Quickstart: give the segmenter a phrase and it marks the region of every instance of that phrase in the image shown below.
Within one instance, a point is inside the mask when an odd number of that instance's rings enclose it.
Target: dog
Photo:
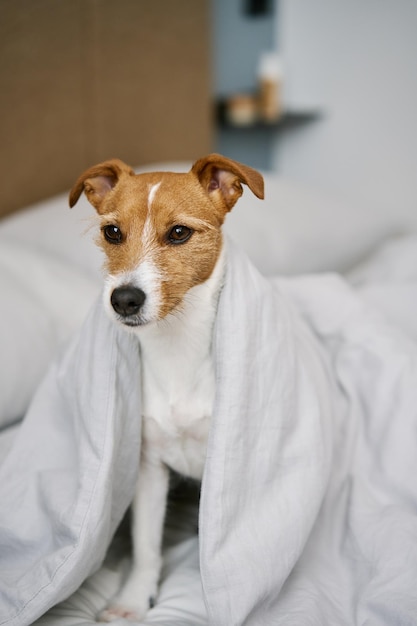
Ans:
[[[98,213],[100,225],[99,243],[105,254],[104,306],[112,319],[132,334],[132,341],[139,341],[142,361],[142,380],[131,382],[142,386],[142,440],[140,454],[140,469],[133,504],[132,536],[133,544],[133,563],[131,572],[121,592],[99,616],[100,621],[112,621],[116,619],[139,620],[144,617],[156,598],[161,566],[161,546],[170,470],[201,481],[215,393],[215,374],[211,351],[217,304],[223,281],[227,261],[223,242],[222,225],[226,216],[243,192],[241,184],[246,184],[259,199],[265,197],[262,175],[252,168],[217,154],[211,154],[196,161],[188,173],[159,172],[139,174],[119,159],[108,160],[88,169],[79,177],[70,193],[70,207],[74,206],[83,192]]]

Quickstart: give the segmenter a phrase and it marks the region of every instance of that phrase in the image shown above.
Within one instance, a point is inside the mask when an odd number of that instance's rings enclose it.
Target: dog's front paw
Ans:
[[[128,621],[135,622],[139,622],[143,620],[149,610],[153,607],[155,603],[154,599],[156,595],[156,586],[151,584],[147,581],[148,585],[143,583],[145,582],[134,575],[129,579],[119,595],[110,603],[108,607],[101,612],[98,617],[98,621],[105,622],[111,622],[122,618]]]
[[[146,607],[132,606],[117,604],[116,603],[111,605],[100,613],[98,617],[98,622],[111,622],[122,618],[128,621],[135,622],[139,622],[145,617],[148,610],[151,606],[150,601]]]

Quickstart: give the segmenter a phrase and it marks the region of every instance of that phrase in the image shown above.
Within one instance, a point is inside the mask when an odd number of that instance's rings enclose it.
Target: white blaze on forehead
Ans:
[[[155,195],[157,191],[160,186],[161,182],[151,185],[150,186],[148,197],[148,211],[150,211]]]
[[[148,211],[146,219],[144,225],[141,239],[142,243],[143,250],[145,254],[149,251],[152,245],[154,239],[155,233],[153,226],[151,214],[152,204],[154,200],[157,191],[161,183],[159,183],[149,186],[148,201],[147,200]]]

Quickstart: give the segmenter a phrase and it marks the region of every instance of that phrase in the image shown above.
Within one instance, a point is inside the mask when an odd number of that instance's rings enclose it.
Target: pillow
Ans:
[[[357,264],[348,275],[348,279],[356,286],[372,283],[385,283],[389,282],[396,283],[402,282],[417,283],[417,234],[413,233],[409,234],[390,238],[385,241]]]
[[[75,328],[80,325],[88,310],[100,291],[100,270],[101,258],[90,237],[82,237],[80,230],[85,230],[85,223],[77,223],[75,214],[70,214],[64,195],[3,220],[0,226],[0,292],[2,296],[0,312],[0,428],[8,425],[24,415],[35,390],[53,357]]]
[[[24,415],[33,393],[58,349],[83,319],[99,292],[100,283],[84,274],[77,268],[53,256],[50,252],[29,248],[26,244],[10,243],[2,241],[0,247],[0,291],[3,295],[0,316],[0,372],[0,427],[4,427]]]
[[[99,249],[93,242],[97,220],[95,211],[83,195],[75,207],[70,211],[68,201],[68,193],[64,193],[33,205],[0,221],[0,245],[4,242],[27,244],[33,251],[38,250],[50,253],[52,258],[56,258],[78,268],[97,280],[101,275],[102,255]]]
[[[247,252],[257,267],[266,275],[281,274],[289,275],[321,271],[345,271],[389,235],[398,231],[401,227],[395,216],[381,216],[375,208],[362,208],[336,198],[331,195],[271,173],[264,173],[265,183],[265,200],[261,201],[255,198],[247,188],[226,220],[225,229]]]
[[[387,319],[399,326],[417,341],[417,234],[411,234],[400,237],[393,237],[382,244],[370,257],[363,260],[346,276],[356,288],[364,300],[371,304],[384,314]]]

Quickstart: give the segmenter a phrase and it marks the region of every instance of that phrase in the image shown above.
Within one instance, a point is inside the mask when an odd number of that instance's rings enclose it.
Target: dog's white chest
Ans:
[[[143,452],[151,460],[161,460],[171,468],[182,474],[197,479],[201,479],[204,467],[207,443],[215,391],[214,378],[211,364],[208,359],[194,372],[181,372],[179,363],[177,371],[172,373],[172,377],[165,388],[161,388],[160,382],[144,372],[142,389],[143,393],[143,414],[142,437]]]
[[[221,274],[219,270],[213,279],[190,290],[186,297],[180,314],[165,320],[155,328],[144,329],[140,336],[142,360],[142,453],[151,461],[161,461],[179,473],[198,479],[202,478],[206,453],[207,442],[215,395],[215,378],[211,347],[214,320]]]

